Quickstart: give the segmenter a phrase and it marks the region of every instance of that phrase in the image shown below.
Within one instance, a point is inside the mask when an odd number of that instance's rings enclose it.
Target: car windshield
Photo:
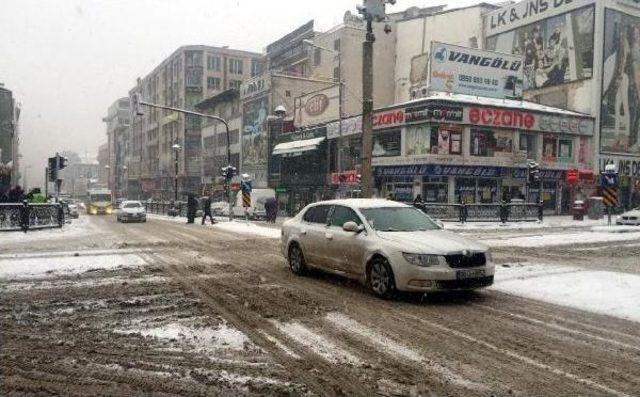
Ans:
[[[95,195],[91,195],[91,201],[94,202],[107,202],[111,201],[111,196],[108,194],[93,194]]]
[[[379,231],[398,232],[408,232],[434,230],[440,229],[434,221],[419,210],[409,207],[384,207],[382,208],[368,208],[360,210],[371,227]]]
[[[131,203],[126,203],[124,204],[124,208],[140,208],[142,204],[135,202]]]

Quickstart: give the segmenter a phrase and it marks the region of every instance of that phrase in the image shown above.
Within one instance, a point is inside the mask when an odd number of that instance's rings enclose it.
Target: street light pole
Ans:
[[[386,4],[395,4],[396,0],[363,0],[363,6],[358,6],[358,10],[363,16],[366,22],[366,36],[363,45],[363,113],[362,117],[363,121],[362,130],[362,171],[361,175],[362,195],[365,198],[371,198],[373,193],[374,185],[374,180],[372,168],[373,114],[373,44],[375,41],[375,36],[373,32],[373,22],[383,22],[387,20],[385,8]],[[391,33],[391,26],[387,23],[384,28],[386,34]]]
[[[178,184],[179,162],[179,151],[181,150],[181,146],[177,143],[171,146],[175,153],[175,159],[174,164],[175,168],[174,179],[174,206],[178,199]]]
[[[362,170],[361,174],[362,194],[363,198],[371,198],[373,187],[372,163],[373,117],[373,45],[375,38],[372,28],[372,18],[366,18],[367,29],[366,38],[363,44],[363,104],[362,127]]]

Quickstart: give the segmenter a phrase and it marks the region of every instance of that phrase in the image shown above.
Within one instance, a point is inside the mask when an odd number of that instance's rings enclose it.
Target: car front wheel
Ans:
[[[379,257],[373,259],[369,267],[368,280],[369,287],[374,294],[378,297],[386,299],[392,298],[395,292],[395,285],[393,273],[386,259]]]
[[[301,249],[296,243],[290,247],[289,252],[288,259],[290,268],[293,273],[297,275],[305,275],[307,271],[306,263]]]

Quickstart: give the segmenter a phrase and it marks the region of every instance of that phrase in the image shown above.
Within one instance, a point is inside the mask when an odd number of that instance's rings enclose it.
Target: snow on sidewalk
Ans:
[[[640,241],[640,228],[635,232],[628,232],[624,233],[605,231],[591,231],[563,233],[545,233],[525,236],[513,237],[506,236],[502,238],[478,239],[483,243],[492,247],[533,247],[556,246],[607,242],[622,241]]]
[[[572,216],[546,216],[542,222],[537,221],[525,222],[508,222],[504,224],[500,222],[468,222],[463,224],[455,222],[445,222],[445,229],[453,231],[491,231],[514,230],[540,229],[555,228],[583,228],[606,225],[606,219],[595,220],[587,219],[580,221],[573,220]]]
[[[33,278],[44,278],[63,275],[77,274],[95,270],[106,270],[118,268],[135,267],[144,265],[145,261],[138,256],[130,253],[121,253],[114,249],[110,254],[102,251],[98,254],[83,254],[79,256],[57,256],[52,251],[51,256],[46,256],[38,255],[34,256],[12,257],[4,257],[0,259],[0,281]]]
[[[279,239],[281,236],[281,231],[279,227],[269,227],[260,225],[249,221],[239,220],[228,221],[221,218],[216,218],[217,222],[215,225],[205,224],[206,227],[226,231],[233,233],[252,236]],[[146,215],[151,219],[154,219],[179,223],[185,224],[187,218],[175,217],[171,217],[153,214]],[[200,227],[199,222],[202,218],[196,218],[196,224]]]
[[[62,228],[32,230],[25,233],[21,231],[9,231],[0,232],[0,245],[5,243],[28,242],[47,240],[60,239],[78,236],[97,230],[95,226],[91,225],[88,216],[80,216],[80,218],[72,219],[70,223],[65,224]]]
[[[605,271],[598,271],[588,270],[576,267],[538,264],[510,264],[500,266],[496,268],[495,283],[491,289],[523,297],[600,314],[612,316],[640,323],[640,275]]]

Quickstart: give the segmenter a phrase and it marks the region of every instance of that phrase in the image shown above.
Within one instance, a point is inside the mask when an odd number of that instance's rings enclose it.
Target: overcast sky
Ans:
[[[0,79],[22,104],[21,137],[21,151],[24,155],[23,164],[33,166],[29,171],[30,185],[41,182],[46,158],[57,151],[71,150],[96,156],[98,145],[106,141],[105,125],[101,121],[113,101],[127,94],[138,76],[144,76],[179,46],[194,44],[221,46],[261,52],[266,45],[311,19],[316,20],[316,29],[325,30],[341,22],[344,11],[354,9],[361,0],[289,0],[285,1],[245,0],[1,0],[0,27]],[[428,6],[449,3],[451,8],[474,4],[479,1],[400,0],[389,10],[398,11],[413,6]]]

